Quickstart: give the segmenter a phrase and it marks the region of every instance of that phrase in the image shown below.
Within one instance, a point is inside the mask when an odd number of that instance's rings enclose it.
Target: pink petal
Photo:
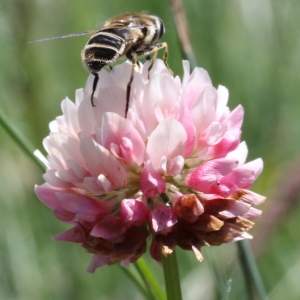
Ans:
[[[226,122],[228,130],[240,130],[241,127],[243,122],[244,114],[244,110],[242,106],[240,105],[239,105],[222,121],[225,122]]]
[[[173,227],[177,222],[177,218],[173,211],[169,208],[163,205],[158,205],[150,212],[149,217],[149,224],[152,229],[155,233],[166,234],[171,231],[172,231]]]
[[[219,215],[226,218],[232,218],[246,214],[249,211],[250,207],[251,206],[240,201],[230,201],[227,209],[219,212]]]
[[[166,186],[165,182],[163,178],[158,172],[154,170],[150,164],[149,160],[145,165],[141,173],[140,178],[140,186],[141,190],[147,199],[148,198],[153,198],[157,195],[165,192]]]
[[[87,272],[92,273],[94,273],[96,269],[103,266],[112,264],[110,257],[99,254],[94,254],[87,269]]]
[[[45,185],[35,187],[35,192],[36,194],[43,203],[49,207],[54,211],[54,215],[60,220],[64,222],[72,222],[74,219],[74,213],[72,212],[66,211],[62,206],[57,196],[57,190],[53,189],[54,188],[49,188],[47,184],[43,184]]]
[[[153,239],[150,246],[150,253],[151,257],[157,261],[157,262],[161,263],[162,259],[162,246],[154,239]]]
[[[126,231],[126,227],[123,221],[120,217],[112,216],[106,216],[97,223],[94,227],[90,233],[90,235],[97,237],[100,237],[109,240],[113,240],[119,237]]]
[[[259,217],[262,213],[262,211],[252,207],[249,210],[249,211],[242,215],[242,217],[251,221],[252,220],[254,220]]]
[[[217,217],[223,216],[221,217],[225,218],[232,218],[243,215],[248,212],[251,206],[241,201],[235,200],[230,200],[222,198],[218,198],[220,199],[214,199],[203,202],[205,213],[213,215],[217,215]]]
[[[186,149],[186,151],[184,155],[186,157],[190,155],[194,148],[195,141],[196,135],[196,129],[189,111],[185,103],[182,103],[182,105],[180,113],[178,120],[183,126],[185,128],[187,136]]]
[[[231,151],[235,150],[237,146],[238,146],[240,141],[241,131],[235,130],[231,130],[233,131],[227,131],[220,142],[216,145],[213,148],[211,152],[212,154],[211,156],[214,158],[219,158],[224,157]]]
[[[64,241],[77,243],[82,244],[85,242],[85,235],[83,229],[79,226],[74,226],[74,227],[70,229],[55,236],[54,239],[57,241]]]
[[[35,192],[37,196],[40,200],[42,202],[51,209],[56,210],[62,209],[62,207],[57,198],[56,195],[57,190],[54,189],[49,187],[48,184],[44,183],[44,184],[40,186],[36,185],[35,188]]]
[[[144,158],[145,147],[145,143],[142,138],[138,132],[127,119],[125,119],[117,114],[113,113],[105,113],[103,116],[103,120],[101,130],[101,138],[102,144],[105,148],[109,150],[111,149],[111,145],[115,144],[118,148],[117,153],[113,153],[116,157],[122,159],[127,163],[135,163],[139,165],[143,162]]]
[[[74,213],[63,210],[55,210],[54,213],[55,217],[60,220],[64,222],[74,224],[74,220],[75,216]],[[75,221],[76,223],[76,220]]]
[[[186,182],[188,186],[196,189],[204,193],[214,193],[214,187],[218,185],[221,178],[225,175],[229,173],[235,168],[237,167],[237,162],[233,160],[221,159],[217,159],[215,160],[209,161],[201,165],[193,172],[186,177]]]
[[[103,201],[98,201],[90,197],[83,195],[78,194],[62,193],[56,193],[58,199],[61,205],[65,210],[76,214],[76,219],[81,222],[85,221],[90,222],[94,222],[98,217],[103,216],[111,212],[111,207],[107,203]]]
[[[243,121],[244,113],[243,107],[239,105],[238,107],[237,107],[222,121],[225,126],[226,124],[226,130],[227,130],[223,137],[221,141],[217,144],[210,150],[212,154],[211,155],[212,157],[217,158],[226,156],[228,153],[236,149],[238,146],[240,142],[241,131],[240,129]]]
[[[240,188],[249,188],[256,179],[260,174],[262,171],[263,167],[263,163],[261,159],[257,159],[253,161],[238,167],[233,172],[229,174],[220,181],[225,184],[230,183],[234,184]]]
[[[148,214],[148,210],[146,205],[142,202],[134,199],[125,199],[121,201],[120,210],[120,216],[123,221],[123,222],[127,224],[127,226],[134,226],[132,225],[138,226],[147,221]]]

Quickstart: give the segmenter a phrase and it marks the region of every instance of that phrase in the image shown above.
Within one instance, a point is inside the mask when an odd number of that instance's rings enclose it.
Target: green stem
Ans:
[[[224,280],[222,278],[220,274],[220,272],[216,265],[216,263],[215,261],[210,259],[209,261],[210,265],[212,268],[215,279],[216,284],[216,299],[223,300],[221,299],[226,299],[228,298],[224,298],[224,294],[225,288]]]
[[[158,282],[156,278],[151,271],[143,258],[140,258],[135,264],[135,266],[144,282],[149,292],[151,297],[153,297],[149,299],[166,300],[166,296],[165,293]],[[152,294],[154,293],[155,295]]]
[[[142,285],[133,273],[128,269],[124,267],[120,266],[120,269],[125,273],[127,277],[131,279],[131,280],[140,291],[145,297],[147,299],[153,299],[149,297],[149,292],[147,292],[146,288]]]
[[[5,115],[1,109],[0,110],[0,124],[6,131],[10,136],[24,151],[36,164],[43,172],[45,171],[45,167],[43,163],[34,155],[34,149],[30,143],[25,137],[25,136],[20,133],[13,125]]]
[[[162,257],[163,266],[165,282],[167,298],[169,300],[182,300],[182,295],[181,290],[179,273],[176,255],[176,253],[174,249],[173,253],[167,255],[167,257],[166,258],[163,254]]]
[[[263,300],[267,299],[265,289],[258,270],[257,265],[252,252],[249,245],[248,241],[243,240],[238,242],[238,247],[240,255],[239,254],[240,259],[240,263],[243,269],[246,279],[248,278],[251,280],[245,280],[248,285],[249,293],[250,292],[252,291],[251,286],[249,286],[252,283],[254,286],[259,300]]]

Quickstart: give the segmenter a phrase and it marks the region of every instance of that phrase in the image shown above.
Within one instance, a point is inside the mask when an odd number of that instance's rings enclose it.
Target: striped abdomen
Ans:
[[[125,48],[125,44],[126,44],[124,39],[118,35],[112,32],[102,30],[92,36],[81,53],[83,63],[84,63],[90,72],[95,73],[99,72],[103,67],[116,61],[123,53]]]

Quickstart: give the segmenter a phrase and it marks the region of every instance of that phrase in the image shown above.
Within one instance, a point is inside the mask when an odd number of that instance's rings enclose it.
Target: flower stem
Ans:
[[[149,296],[148,297],[149,299],[166,300],[166,297],[164,292],[153,273],[151,271],[143,258],[141,258],[134,264],[143,281],[144,281],[146,287],[148,291]],[[155,296],[152,295],[154,294]]]
[[[0,110],[0,124],[6,131],[10,136],[18,145],[21,149],[23,149],[26,154],[35,162],[38,167],[43,171],[45,170],[45,166],[43,164],[34,154],[34,150],[32,146],[29,141],[25,138],[25,136],[20,133],[13,125],[5,115],[1,109]]]
[[[173,16],[175,26],[176,26],[178,36],[180,41],[182,56],[185,59],[189,60],[190,63],[193,69],[196,65],[197,65],[195,56],[191,43],[189,31],[188,27],[188,23],[184,10],[183,5],[183,1],[181,0],[169,0]]]
[[[176,255],[176,253],[174,249],[173,253],[169,254],[165,257],[166,256],[162,255],[163,268],[164,272],[165,283],[166,289],[167,299],[170,300],[181,300],[182,298],[181,288],[180,283],[179,273]]]
[[[146,289],[133,274],[130,270],[124,267],[120,267],[120,270],[125,273],[128,278],[131,279],[131,280],[140,291],[145,297],[147,299],[153,299],[149,296],[149,292]]]
[[[257,293],[257,299],[262,300],[268,299],[267,298],[264,286],[259,273],[256,262],[253,255],[248,242],[244,240],[242,241],[237,242],[240,255],[239,255],[242,268],[246,278],[246,281],[248,285],[249,293],[251,293],[251,284],[253,284]],[[251,280],[247,280],[248,277]]]

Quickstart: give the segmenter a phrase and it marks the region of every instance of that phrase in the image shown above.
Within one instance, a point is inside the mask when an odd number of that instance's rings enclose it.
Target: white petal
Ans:
[[[161,122],[152,133],[149,138],[147,148],[147,152],[153,166],[156,171],[161,171],[161,163],[164,156],[168,160],[172,159],[178,156],[184,156],[186,148],[187,135],[183,126],[183,125],[176,120],[172,118],[168,118]],[[168,170],[164,170],[164,172],[168,172]]]
[[[209,127],[206,133],[206,136],[202,139],[206,141],[207,145],[215,145],[220,142],[224,135],[227,129],[225,124],[221,124],[217,122],[212,122]]]
[[[231,159],[237,159],[239,163],[239,165],[243,165],[245,163],[248,153],[248,149],[246,144],[245,141],[244,141],[239,144],[239,146],[234,150],[227,154],[226,158]]]
[[[86,163],[87,168],[92,176],[97,178],[101,173],[108,177],[110,181],[114,183],[115,187],[123,187],[126,181],[126,173],[124,169],[118,160],[106,149],[102,146],[98,144],[90,137],[86,139],[81,142],[80,147],[83,157]]]
[[[67,160],[69,159],[73,159],[81,164],[84,164],[79,148],[79,141],[69,136],[57,133],[56,133],[44,139],[43,143],[44,147],[51,157],[53,162],[57,165],[57,168],[62,169],[68,169]]]
[[[208,87],[204,89],[204,90],[197,98],[194,102],[192,107],[191,108],[191,113],[193,121],[195,125],[195,127],[198,133],[200,133],[204,130],[209,126],[211,122],[215,121],[215,116],[217,105],[217,93],[214,87]]]
[[[218,99],[217,109],[216,114],[216,120],[218,120],[218,122],[226,109],[226,106],[228,101],[229,95],[228,89],[225,87],[221,85],[219,85],[217,89]]]
[[[184,88],[182,93],[182,97],[186,103],[188,107],[192,107],[193,103],[203,90],[207,87],[211,87],[212,85],[210,78],[207,72],[207,71],[202,68],[195,68],[189,78]]]

